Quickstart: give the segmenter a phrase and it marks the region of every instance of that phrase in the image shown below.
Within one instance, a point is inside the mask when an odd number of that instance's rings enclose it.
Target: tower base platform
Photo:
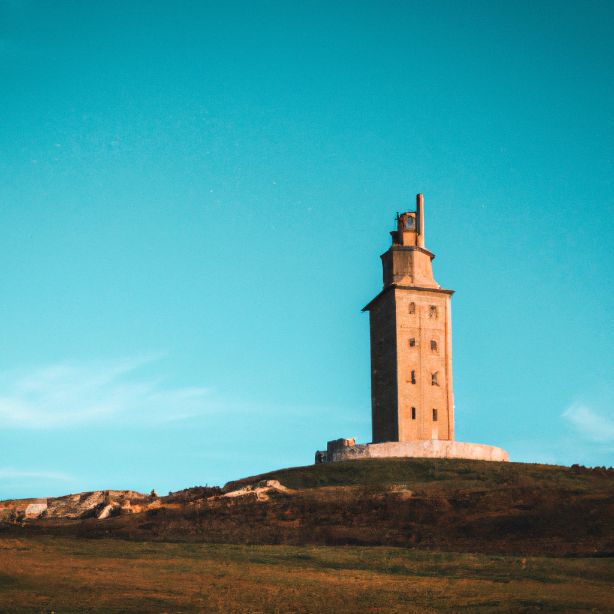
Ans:
[[[339,439],[328,442],[326,451],[317,451],[315,457],[316,464],[321,463],[372,458],[448,458],[506,462],[510,460],[507,452],[500,448],[488,445],[445,440],[429,440],[405,442],[393,442],[362,444],[356,444],[354,439]]]

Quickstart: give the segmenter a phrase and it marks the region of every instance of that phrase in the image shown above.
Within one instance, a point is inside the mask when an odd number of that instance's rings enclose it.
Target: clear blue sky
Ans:
[[[380,254],[387,249],[396,211],[413,208],[416,191],[426,194],[427,246],[436,253],[435,274],[440,285],[456,290],[453,300],[455,395],[458,439],[504,446],[514,460],[596,464],[614,464],[613,301],[614,5],[610,2],[116,2],[0,1],[0,497],[58,494],[96,488],[177,489],[313,461],[314,451],[336,436],[370,440],[368,317],[359,311],[381,288]]]

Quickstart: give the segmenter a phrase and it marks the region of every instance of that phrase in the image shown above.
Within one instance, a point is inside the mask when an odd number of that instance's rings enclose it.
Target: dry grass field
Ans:
[[[94,540],[46,536],[0,539],[0,611],[4,613],[41,612],[61,614],[92,612],[250,612],[336,612],[423,612],[611,612],[614,608],[614,561],[610,558],[552,558],[440,553],[386,547],[326,546],[280,546],[147,542],[102,539]]]

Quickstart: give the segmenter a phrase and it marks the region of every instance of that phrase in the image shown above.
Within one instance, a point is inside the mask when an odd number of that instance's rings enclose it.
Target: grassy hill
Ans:
[[[122,514],[105,520],[87,519],[76,521],[40,520],[17,527],[4,524],[5,535],[46,533],[92,537],[111,537],[145,540],[248,544],[399,546],[424,549],[523,555],[557,555],[610,556],[614,551],[614,474],[613,470],[507,463],[437,459],[371,459],[280,470],[231,482],[223,488],[226,493],[249,487],[243,496],[225,497],[211,489],[193,488],[160,498],[158,507],[139,514]],[[276,480],[289,489],[269,492],[262,501],[248,490],[265,480]]]
[[[414,459],[394,458],[390,459],[366,459],[282,469],[230,482],[225,486],[225,490],[267,479],[276,479],[290,488],[307,489],[328,486],[347,486],[370,485],[386,486],[404,484],[431,486],[442,489],[475,488],[495,488],[506,485],[547,488],[557,487],[585,491],[607,485],[614,485],[614,470],[602,468],[569,467],[537,464],[492,462],[454,459]]]

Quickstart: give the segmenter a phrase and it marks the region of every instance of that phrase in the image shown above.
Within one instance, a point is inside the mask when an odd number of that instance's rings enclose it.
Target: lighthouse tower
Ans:
[[[507,461],[509,457],[505,450],[491,445],[455,441],[454,436],[454,404],[452,380],[451,307],[452,290],[441,288],[432,275],[432,260],[436,256],[425,247],[425,220],[423,195],[417,194],[416,210],[396,215],[396,229],[391,232],[392,244],[381,257],[383,269],[383,289],[362,311],[369,311],[370,327],[372,433],[372,443],[360,444],[353,439],[342,438],[328,441],[326,450],[317,450],[315,456],[316,463],[372,458],[456,458],[491,461]]]
[[[451,337],[451,300],[452,290],[442,289],[434,279],[431,264],[435,255],[425,248],[425,221],[423,195],[418,193],[415,211],[397,215],[397,229],[391,232],[392,246],[381,256],[383,268],[383,289],[363,310],[370,314],[372,423],[372,443],[425,440],[454,440],[454,408],[452,382]]]

